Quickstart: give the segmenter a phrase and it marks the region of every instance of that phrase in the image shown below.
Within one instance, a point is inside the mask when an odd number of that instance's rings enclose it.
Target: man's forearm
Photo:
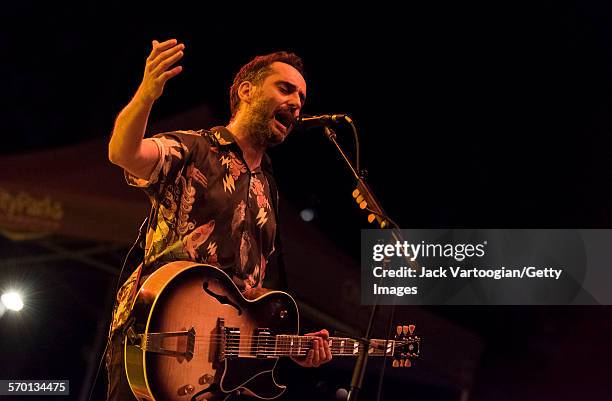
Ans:
[[[153,102],[149,101],[143,99],[137,94],[119,114],[116,120],[111,138],[109,143],[108,156],[110,161],[125,168],[125,164],[137,158],[141,148],[149,116]]]

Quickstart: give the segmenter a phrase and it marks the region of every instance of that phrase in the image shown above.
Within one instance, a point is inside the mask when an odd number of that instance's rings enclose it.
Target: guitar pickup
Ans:
[[[240,348],[240,328],[230,327],[223,327],[223,349],[222,358],[236,358],[239,356]]]
[[[275,338],[269,328],[257,328],[255,331],[254,347],[257,358],[262,359],[273,357],[275,356],[276,347],[276,343]]]
[[[140,334],[141,342],[141,348],[145,351],[171,356],[179,357],[183,357],[189,361],[193,358],[194,354],[196,332],[193,326],[190,330],[184,331],[157,333]],[[171,342],[175,349],[168,348]]]

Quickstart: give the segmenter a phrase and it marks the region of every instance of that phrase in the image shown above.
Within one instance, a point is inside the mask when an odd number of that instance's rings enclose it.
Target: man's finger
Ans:
[[[311,348],[311,350],[309,350],[303,366],[305,366],[309,367],[313,365],[314,352]]]
[[[326,360],[326,349],[325,351],[326,346],[325,345],[326,341],[319,337],[319,363],[324,363]]]
[[[316,332],[310,333],[306,333],[305,336],[311,336],[322,337],[326,338],[329,336],[329,332],[327,330],[323,329],[323,330]]]
[[[172,47],[162,52],[155,57],[149,61],[149,69],[154,70],[163,62],[168,59],[175,56],[175,55],[184,50],[185,46],[184,44],[179,44]]]
[[[184,54],[182,51],[178,51],[178,52],[163,61],[156,66],[151,72],[153,77],[155,77],[162,74],[172,65],[182,58]]]
[[[158,77],[158,79],[162,81],[164,83],[169,79],[179,74],[182,70],[182,66],[178,66],[166,72],[165,72]]]
[[[331,350],[327,341],[325,341],[325,348],[324,346],[325,354],[325,362],[327,362],[331,360],[332,358]]]
[[[152,43],[153,48],[149,57],[149,60],[153,60],[157,55],[173,46],[177,43],[177,39],[170,39],[160,43],[156,40],[153,40]]]
[[[320,342],[320,338],[316,337],[313,340],[313,347],[312,352],[313,350],[312,366],[316,366],[315,367],[319,366],[320,362],[320,351],[321,347]]]

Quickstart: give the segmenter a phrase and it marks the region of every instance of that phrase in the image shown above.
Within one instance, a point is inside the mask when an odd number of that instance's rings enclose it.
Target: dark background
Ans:
[[[404,228],[470,227],[481,228],[609,228],[612,224],[609,187],[612,171],[610,94],[612,58],[612,6],[605,2],[420,3],[403,6],[371,6],[351,11],[326,9],[301,13],[285,6],[256,12],[238,6],[230,13],[171,5],[141,7],[85,2],[68,8],[15,3],[4,6],[0,31],[2,102],[2,155],[64,146],[110,135],[115,117],[137,88],[152,39],[178,38],[186,44],[183,73],[168,83],[151,116],[153,122],[205,103],[212,111],[217,124],[225,124],[229,116],[228,89],[234,73],[254,55],[285,49],[302,55],[308,76],[307,114],[349,112],[360,131],[363,166],[369,170],[368,180],[389,214]],[[481,336],[486,347],[473,384],[472,400],[610,399],[609,362],[612,358],[610,307],[433,307],[425,308]],[[77,322],[69,312],[29,327],[3,319],[1,328],[3,353],[19,358],[15,363],[0,355],[2,377],[43,378],[56,373],[77,383],[84,367],[61,362],[67,343],[74,354],[92,352],[86,346],[97,324],[103,324],[108,290],[113,284],[109,276],[99,285],[85,272],[74,273],[69,266],[57,266],[59,272],[43,297],[65,312],[66,302],[72,302]],[[313,223],[347,255],[358,259],[359,229],[368,227],[364,216],[352,205],[350,176],[323,135],[317,131],[291,135],[286,144],[271,150],[280,191],[296,208],[314,207],[318,213]],[[455,389],[429,388],[414,383],[417,399],[459,399]],[[2,240],[2,253],[13,256],[36,254],[40,250]],[[93,302],[79,294],[52,296],[92,279],[87,291]],[[352,150],[351,132],[339,129],[340,141]],[[120,263],[123,250],[118,250],[111,263]],[[44,333],[64,332],[51,338]],[[334,373],[327,366],[321,375]]]

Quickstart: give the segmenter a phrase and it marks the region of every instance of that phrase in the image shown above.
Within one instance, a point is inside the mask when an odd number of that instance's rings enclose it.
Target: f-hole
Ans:
[[[217,300],[220,304],[224,304],[229,305],[233,307],[238,311],[238,315],[239,315],[243,314],[239,306],[231,301],[227,296],[214,293],[214,292],[209,289],[209,285],[208,281],[204,281],[203,284],[203,290],[208,294]]]

